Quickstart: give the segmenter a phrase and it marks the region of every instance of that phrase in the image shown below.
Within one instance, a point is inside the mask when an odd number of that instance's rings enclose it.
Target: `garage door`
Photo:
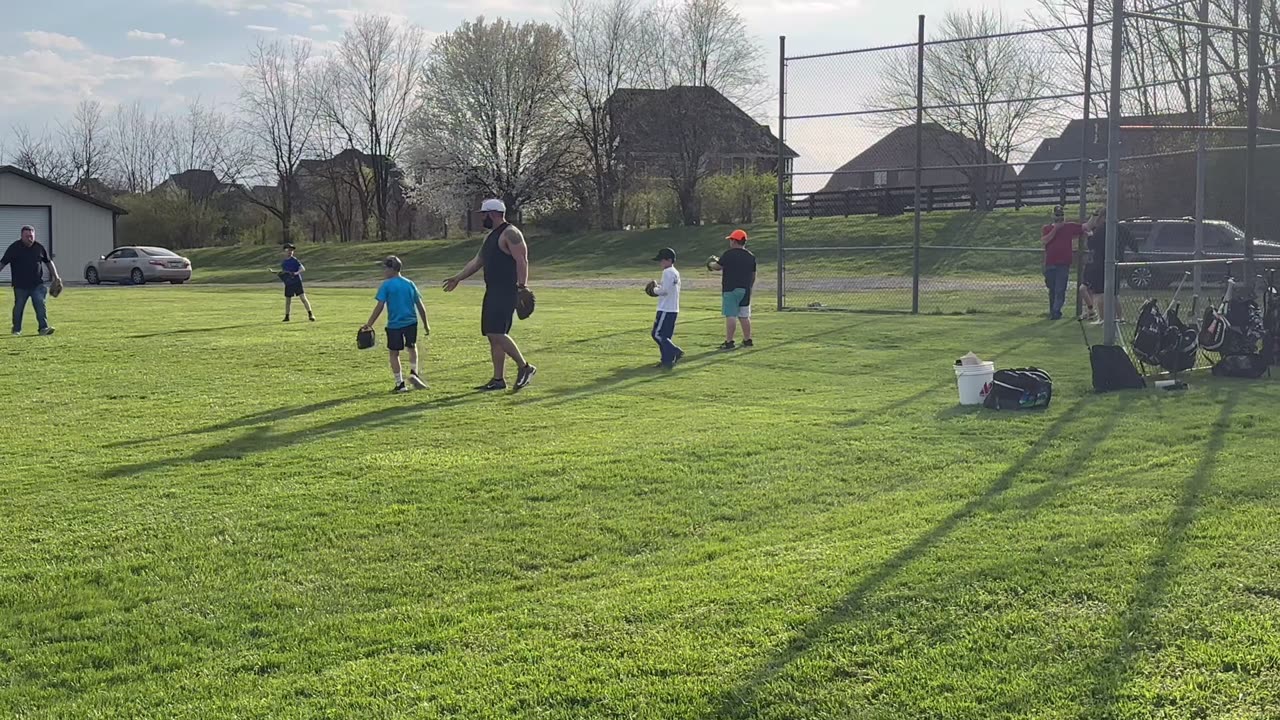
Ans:
[[[37,240],[52,252],[50,230],[50,209],[46,207],[14,206],[0,206],[0,253],[12,243],[20,238],[20,231],[23,226],[29,225],[35,228]],[[0,283],[8,285],[10,277],[10,270],[7,266],[0,273]]]

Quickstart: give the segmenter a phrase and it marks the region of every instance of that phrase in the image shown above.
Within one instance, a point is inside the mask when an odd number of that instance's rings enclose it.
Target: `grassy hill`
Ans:
[[[653,254],[662,247],[674,247],[685,266],[700,266],[708,254],[722,252],[730,226],[707,226],[692,228],[663,228],[639,231],[586,232],[551,235],[530,231],[535,278],[596,277],[638,277],[651,271]],[[311,281],[361,282],[375,279],[377,261],[390,253],[402,257],[413,276],[428,278],[449,275],[474,255],[483,238],[478,233],[469,238],[373,243],[303,245],[299,248]],[[926,215],[922,223],[922,242],[928,246],[975,246],[1005,248],[1036,248],[1043,213],[1035,209],[985,213],[943,212]],[[865,216],[846,218],[794,219],[786,224],[788,248],[910,246],[913,235],[913,218],[909,215],[896,217]],[[275,281],[264,270],[279,263],[279,250],[265,246],[239,246],[196,249],[187,253],[196,268],[196,283],[239,283]],[[909,273],[911,250],[845,253],[829,259],[844,272]],[[925,253],[925,269],[936,274],[986,271],[993,263],[984,253],[947,253]],[[749,247],[771,268],[777,252],[775,223],[758,223],[746,227],[753,239]],[[1038,265],[1038,257],[1029,255],[1030,265]]]

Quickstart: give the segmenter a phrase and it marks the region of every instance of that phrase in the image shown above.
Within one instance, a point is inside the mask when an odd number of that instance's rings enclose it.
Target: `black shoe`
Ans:
[[[751,339],[747,339],[743,341],[742,346],[748,348],[754,347],[753,340]]]
[[[290,318],[289,316],[285,316],[282,321],[282,322],[286,323],[290,322]]]
[[[53,335],[55,331],[53,327],[47,327],[39,330],[39,335],[44,336],[48,336]]]
[[[308,318],[310,322],[314,322],[316,321],[316,317],[314,315],[310,315],[309,318]]]
[[[407,386],[405,382],[401,381],[403,382],[398,383],[392,391],[393,394],[407,393],[411,391]]]
[[[673,366],[683,360],[685,353],[682,351],[677,351],[676,355],[672,362]]]
[[[734,341],[727,341],[718,347],[719,350],[726,351],[736,350],[737,346],[735,345]]]
[[[536,367],[527,363],[523,367],[518,370],[517,377],[513,390],[517,391],[527,386],[531,381],[537,371]]]
[[[476,387],[475,390],[483,392],[502,391],[508,389],[505,380],[499,379],[491,379],[487,384]]]
[[[411,373],[408,378],[408,383],[417,389],[425,389],[428,387],[427,383],[423,380],[415,373]]]

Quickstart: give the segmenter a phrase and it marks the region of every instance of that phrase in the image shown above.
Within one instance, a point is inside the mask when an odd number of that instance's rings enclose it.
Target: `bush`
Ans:
[[[741,172],[728,175],[713,175],[700,182],[701,220],[703,224],[748,224],[761,220],[772,218],[777,179],[776,175],[751,172]],[[676,194],[665,184],[658,182],[649,188],[628,195],[624,224],[636,227],[650,227],[654,225],[682,225]]]
[[[119,218],[118,241],[120,245],[155,245],[177,249],[230,243],[234,239],[223,214],[210,206],[196,203],[182,193],[158,193],[145,195],[130,195],[117,198],[117,202],[130,213]]]

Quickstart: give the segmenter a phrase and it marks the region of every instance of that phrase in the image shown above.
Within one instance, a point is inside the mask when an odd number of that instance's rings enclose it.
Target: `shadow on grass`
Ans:
[[[1097,396],[1085,396],[1077,400],[1050,425],[1035,442],[989,485],[983,493],[949,515],[931,530],[892,556],[847,592],[835,606],[806,626],[758,670],[723,696],[711,718],[732,718],[750,715],[757,709],[757,695],[761,689],[780,676],[817,646],[831,629],[849,621],[858,615],[862,602],[907,566],[942,542],[964,522],[991,506],[1013,486],[1015,480],[1026,468],[1055,444],[1066,428],[1086,415],[1085,410],[1097,401]],[[1063,467],[1081,468],[1116,426],[1121,412],[1110,413],[1110,421],[1101,425],[1083,440]],[[1047,500],[1063,483],[1055,482],[1046,485],[1024,503],[1028,509]]]
[[[105,478],[115,478],[140,474],[178,466],[230,459],[240,459],[249,455],[270,451],[295,444],[314,441],[331,435],[392,425],[434,410],[462,405],[482,398],[483,394],[472,391],[438,398],[425,402],[391,406],[353,417],[339,419],[319,425],[283,432],[274,432],[271,427],[259,427],[264,421],[251,425],[229,425],[248,428],[239,436],[226,442],[203,448],[189,454],[118,466],[108,469],[101,474]],[[340,404],[356,398],[348,398],[333,402]]]
[[[1200,506],[1224,447],[1231,417],[1240,400],[1243,388],[1231,388],[1227,392],[1196,469],[1184,482],[1181,494],[1170,518],[1160,547],[1148,561],[1146,570],[1120,620],[1113,653],[1098,663],[1092,697],[1102,716],[1115,717],[1124,683],[1142,653],[1147,650],[1146,644],[1156,610],[1174,575],[1174,567],[1183,551],[1183,545],[1190,529],[1200,511]],[[1186,707],[1187,717],[1194,716],[1195,708]]]
[[[262,323],[243,323],[239,324],[214,327],[203,327],[181,328],[125,336],[124,339],[145,339],[178,335],[212,333],[249,328],[260,328]]]

